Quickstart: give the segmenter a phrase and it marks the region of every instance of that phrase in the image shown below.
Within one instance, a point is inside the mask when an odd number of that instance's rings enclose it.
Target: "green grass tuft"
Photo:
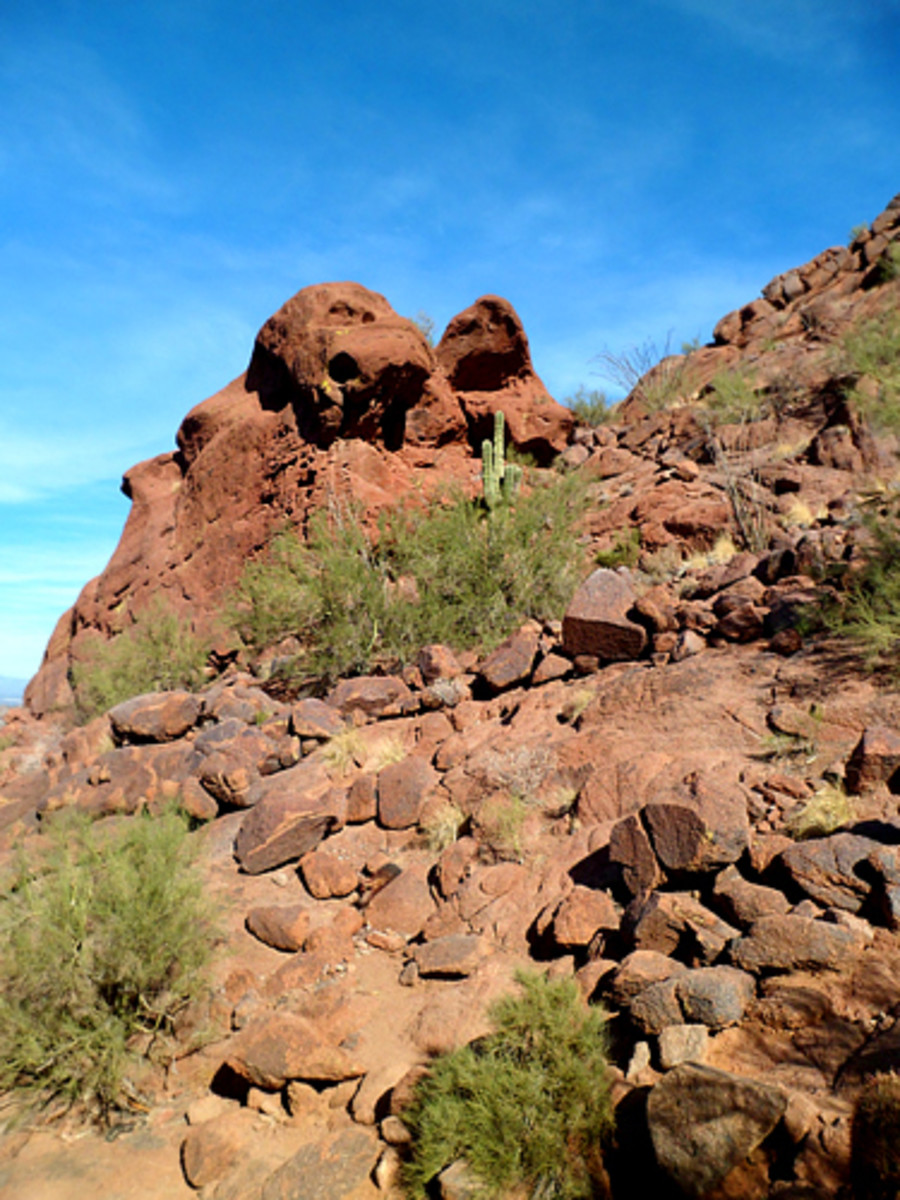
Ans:
[[[436,1060],[428,1076],[420,1083],[413,1105],[402,1115],[412,1134],[411,1155],[402,1175],[409,1197],[424,1197],[434,1177],[453,1161],[464,1160],[488,1197],[500,1197],[523,1185],[530,1195],[571,1200],[596,1194],[595,1186],[602,1177],[602,1149],[613,1123],[605,1048],[605,1015],[600,1009],[584,1007],[573,980],[552,981],[543,976],[522,973],[518,977],[521,991],[498,1002],[491,1011],[494,1033]]]

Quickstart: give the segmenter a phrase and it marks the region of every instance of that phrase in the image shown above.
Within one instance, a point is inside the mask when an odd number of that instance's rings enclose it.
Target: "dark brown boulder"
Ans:
[[[638,658],[646,646],[647,636],[643,627],[632,621],[628,615],[634,604],[636,596],[627,574],[601,568],[592,573],[576,591],[563,619],[562,638],[564,651],[572,657],[580,655],[592,655],[604,661],[625,661]]]
[[[260,781],[255,785],[254,806],[244,819],[235,841],[235,855],[242,869],[249,874],[258,874],[297,859],[317,846],[325,836],[343,822],[344,814],[337,806],[339,795],[329,786],[327,778],[319,764],[305,764]]]
[[[492,692],[498,692],[526,681],[530,675],[539,645],[539,634],[537,630],[529,628],[519,630],[508,638],[490,654],[480,665],[479,673]]]
[[[452,320],[445,331],[436,350],[437,361],[455,390],[468,392],[497,392],[513,379],[531,374],[532,370],[528,341],[518,317],[511,305],[501,297],[488,295],[482,297]]]

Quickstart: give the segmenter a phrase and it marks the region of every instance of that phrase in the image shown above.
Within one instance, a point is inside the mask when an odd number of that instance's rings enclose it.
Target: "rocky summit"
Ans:
[[[852,628],[828,617],[880,577],[866,571],[893,522],[898,447],[889,407],[900,351],[900,197],[851,242],[780,276],[716,326],[713,342],[656,363],[603,423],[587,425],[550,397],[533,368],[523,326],[508,301],[487,295],[452,320],[437,346],[379,295],[351,282],[305,288],[259,330],[246,373],[185,416],[173,451],[130,469],[122,484],[133,505],[114,558],[59,622],[22,708],[8,712],[0,747],[0,866],[7,890],[22,862],[39,864],[48,832],[72,811],[113,832],[177,802],[192,820],[195,862],[216,918],[211,986],[173,1021],[174,1051],[136,1059],[99,1129],[82,1097],[22,1115],[13,1091],[0,1144],[0,1192],[46,1200],[82,1195],[259,1200],[399,1196],[411,1139],[409,1100],[436,1057],[488,1034],[495,1000],[515,992],[522,968],[574,982],[584,1003],[606,1009],[614,1122],[589,1193],[616,1197],[870,1197],[853,1112],[873,1077],[900,1069],[900,696],[890,658],[869,671]],[[271,670],[279,654],[227,640],[216,625],[248,563],[264,563],[274,536],[288,526],[304,539],[317,513],[351,513],[377,543],[378,518],[405,500],[439,507],[450,486],[478,505],[484,440],[495,437],[498,412],[503,451],[523,459],[521,497],[547,480],[574,479],[583,490],[581,518],[566,535],[583,573],[559,617],[527,620],[491,646],[427,643],[358,672],[292,689]],[[197,686],[137,694],[78,724],[72,673],[96,644],[114,644],[160,600],[214,642]],[[434,1172],[433,1195],[474,1196],[477,1183],[461,1157]]]

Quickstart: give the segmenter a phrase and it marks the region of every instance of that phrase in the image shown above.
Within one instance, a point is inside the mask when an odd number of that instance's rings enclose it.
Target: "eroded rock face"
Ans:
[[[545,463],[565,448],[574,422],[570,411],[554,402],[533,369],[526,336],[513,306],[498,297],[483,297],[451,323],[436,351],[413,322],[397,315],[384,297],[353,282],[306,287],[285,303],[259,330],[247,373],[189,411],[177,433],[177,449],[129,469],[121,486],[133,503],[119,544],[104,572],[85,586],[74,607],[61,617],[48,646],[43,665],[28,689],[27,703],[37,716],[72,702],[67,678],[69,666],[87,653],[91,642],[124,630],[156,600],[185,617],[201,632],[222,635],[216,624],[224,595],[234,586],[245,562],[264,551],[274,531],[288,524],[303,533],[312,514],[326,503],[361,506],[370,522],[417,486],[473,485],[473,462],[498,410],[505,413],[508,443]]]
[[[361,437],[397,450],[403,441],[404,413],[420,399],[426,380],[434,368],[434,357],[422,333],[412,321],[396,315],[384,297],[354,283],[310,286],[295,295],[267,321],[258,334],[247,374],[247,388],[258,393],[262,407],[277,412],[291,406],[296,416],[298,430],[306,440],[326,448],[338,437]]]

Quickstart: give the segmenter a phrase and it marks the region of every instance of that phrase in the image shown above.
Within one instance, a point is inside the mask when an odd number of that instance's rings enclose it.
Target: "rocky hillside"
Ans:
[[[246,376],[191,411],[178,434],[178,448],[125,476],[134,508],[113,561],[61,621],[23,709],[9,717],[0,764],[2,855],[22,839],[29,855],[56,812],[75,808],[111,824],[177,797],[200,827],[192,836],[223,924],[204,1048],[135,1076],[112,1140],[64,1144],[52,1125],[4,1135],[0,1179],[13,1196],[65,1197],[77,1173],[100,1193],[140,1164],[140,1197],[352,1198],[393,1194],[409,1138],[403,1111],[429,1059],[486,1033],[489,1003],[510,991],[523,964],[576,982],[583,998],[608,1007],[616,1127],[594,1187],[616,1197],[826,1197],[877,1194],[851,1188],[851,1117],[869,1077],[898,1067],[900,1039],[900,695],[888,676],[866,673],[854,645],[811,620],[843,595],[841,578],[863,564],[871,542],[858,517],[873,497],[889,497],[897,469],[894,437],[879,425],[887,388],[878,360],[863,369],[851,339],[897,313],[900,198],[853,242],[771,282],[761,297],[718,323],[713,345],[667,359],[642,379],[608,424],[582,427],[548,397],[531,366],[524,332],[507,302],[485,297],[453,321],[435,350],[379,297],[349,283],[303,290],[261,329]],[[562,622],[528,622],[491,653],[426,645],[395,671],[342,679],[318,698],[277,694],[240,654],[201,690],[139,696],[76,728],[49,712],[68,703],[68,667],[90,640],[108,636],[161,589],[203,623],[286,518],[302,532],[316,507],[354,496],[371,515],[421,482],[426,493],[448,478],[477,488],[477,451],[498,410],[505,414],[511,444],[584,479],[590,503],[576,541],[603,562],[574,594]],[[472,1195],[460,1164],[447,1164],[434,1194]]]

